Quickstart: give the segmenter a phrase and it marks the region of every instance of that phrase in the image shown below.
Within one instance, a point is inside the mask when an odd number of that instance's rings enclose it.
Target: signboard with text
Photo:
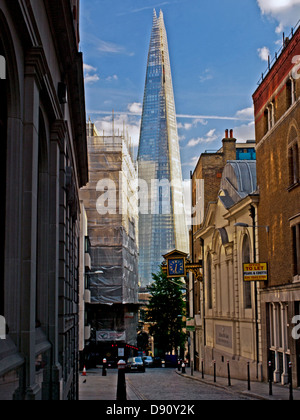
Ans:
[[[96,338],[97,342],[107,342],[126,341],[126,332],[118,332],[109,330],[106,330],[102,331],[97,331],[96,334]]]
[[[265,282],[268,281],[268,264],[266,263],[254,263],[250,264],[243,264],[244,280],[246,282],[257,281],[261,281]]]

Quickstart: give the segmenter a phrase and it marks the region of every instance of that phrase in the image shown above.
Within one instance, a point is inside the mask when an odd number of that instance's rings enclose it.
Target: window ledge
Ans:
[[[300,283],[300,275],[297,275],[293,277],[293,283]]]
[[[300,181],[297,181],[297,182],[289,186],[287,190],[289,192],[300,186]]]

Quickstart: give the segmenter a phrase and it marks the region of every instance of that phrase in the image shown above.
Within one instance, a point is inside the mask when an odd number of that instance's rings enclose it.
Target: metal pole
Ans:
[[[185,374],[186,374],[186,369],[184,361],[182,364],[182,373]]]
[[[102,376],[106,377],[107,375],[107,371],[106,367],[107,361],[106,359],[103,359],[103,365]]]
[[[214,359],[213,363],[214,365],[214,383],[218,382],[216,380],[216,362]]]
[[[118,364],[118,377],[117,396],[117,401],[127,401],[126,381],[125,373],[126,365],[125,361],[120,360]]]
[[[231,387],[231,380],[230,367],[230,363],[228,359],[227,363],[228,373],[228,386]]]
[[[272,384],[273,381],[272,376],[272,363],[273,362],[269,361],[269,395],[271,396],[273,395]]]
[[[201,363],[202,367],[201,365],[202,371],[202,379],[204,379],[204,361],[202,358]]]
[[[251,385],[250,372],[250,363],[249,361],[247,365],[248,375],[248,391],[252,390],[251,389]]]
[[[292,364],[293,363],[289,362],[289,370],[288,368],[289,374],[289,400],[292,401],[293,401],[294,397],[293,399],[293,388],[292,371]]]
[[[257,286],[257,282],[255,282],[255,314],[256,334],[256,346],[257,366],[256,379],[259,379],[259,335],[258,314],[258,305]],[[255,221],[256,212],[255,208],[252,204],[250,212],[253,223],[253,254],[254,264],[256,264],[256,219]]]

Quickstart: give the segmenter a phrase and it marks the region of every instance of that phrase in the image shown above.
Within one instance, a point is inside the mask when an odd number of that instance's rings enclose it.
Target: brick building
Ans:
[[[5,59],[6,77],[0,79],[0,141],[1,147],[0,162],[1,174],[0,285],[0,314],[6,320],[6,336],[0,340],[0,400],[70,400],[78,398],[78,343],[79,241],[80,219],[79,188],[88,182],[85,104],[83,77],[83,60],[79,48],[78,14],[79,0],[66,1],[54,0],[35,1],[29,0],[25,2],[0,0],[0,56]]]
[[[260,192],[260,202],[258,210],[259,225],[270,227],[268,235],[265,229],[258,229],[259,235],[260,261],[269,263],[269,282],[261,286],[262,341],[264,376],[267,379],[267,364],[270,359],[273,364],[274,378],[276,382],[286,383],[288,379],[288,363],[293,362],[293,381],[295,386],[300,386],[300,342],[292,337],[294,315],[300,314],[300,163],[299,159],[300,137],[300,83],[298,71],[299,65],[294,66],[300,54],[300,28],[296,28],[288,39],[286,38],[283,46],[276,58],[260,82],[259,86],[253,96],[255,112],[258,187]]]

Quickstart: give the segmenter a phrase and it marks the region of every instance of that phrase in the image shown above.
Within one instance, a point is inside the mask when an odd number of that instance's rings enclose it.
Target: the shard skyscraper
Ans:
[[[153,24],[148,59],[141,128],[138,158],[139,179],[141,180],[140,193],[142,204],[140,204],[139,235],[140,250],[139,267],[139,275],[141,286],[144,287],[153,282],[152,273],[157,273],[163,260],[161,256],[175,249],[188,253],[188,234],[185,213],[181,163],[176,114],[167,36],[162,10],[158,18],[154,9]]]

